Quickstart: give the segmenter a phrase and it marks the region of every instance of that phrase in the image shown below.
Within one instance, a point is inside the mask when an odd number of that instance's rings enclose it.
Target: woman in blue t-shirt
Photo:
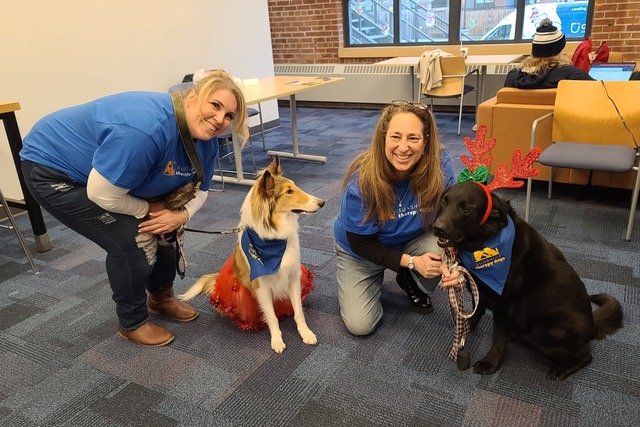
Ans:
[[[431,300],[424,286],[433,291],[440,280],[442,263],[436,238],[429,231],[435,218],[438,201],[444,190],[455,182],[450,156],[441,146],[434,118],[428,108],[422,104],[396,101],[384,109],[377,123],[370,147],[355,158],[346,171],[340,212],[334,224],[335,248],[337,256],[337,270],[338,294],[341,316],[348,330],[355,335],[367,335],[375,329],[383,314],[380,298],[385,269],[397,272],[396,281],[413,303],[427,313],[432,311]],[[443,286],[458,285],[458,273],[444,270]]]
[[[203,204],[207,197],[218,149],[216,137],[226,132],[230,125],[243,141],[248,133],[245,124],[246,108],[241,90],[226,72],[216,69],[185,92],[175,105],[183,107],[185,122],[203,168],[204,177],[193,198],[183,208],[171,209],[165,205],[164,197],[193,180],[196,172],[183,145],[171,96],[167,93],[130,92],[113,95],[55,112],[38,121],[24,140],[24,146],[20,153],[23,173],[29,189],[40,205],[65,225],[96,243],[106,251],[106,269],[119,322],[119,334],[136,343],[149,346],[165,346],[175,338],[167,329],[148,321],[150,312],[162,314],[174,320],[188,322],[199,316],[196,310],[173,296],[173,282],[176,272],[176,250],[173,245],[159,245],[151,257],[135,239],[141,236],[158,235],[174,232],[186,223]]]

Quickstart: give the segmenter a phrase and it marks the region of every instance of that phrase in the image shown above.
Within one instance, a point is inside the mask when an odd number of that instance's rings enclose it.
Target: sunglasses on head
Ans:
[[[410,101],[402,100],[395,100],[391,102],[391,105],[398,106],[410,106],[420,110],[423,110],[428,111],[429,107],[426,105],[419,102]]]

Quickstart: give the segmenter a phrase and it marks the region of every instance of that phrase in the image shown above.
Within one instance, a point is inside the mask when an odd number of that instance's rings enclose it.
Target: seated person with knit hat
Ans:
[[[531,55],[523,61],[520,68],[512,70],[507,75],[504,86],[525,89],[541,89],[556,88],[560,80],[594,80],[585,71],[572,65],[569,58],[561,53],[566,44],[566,36],[546,17],[541,22],[533,38]]]

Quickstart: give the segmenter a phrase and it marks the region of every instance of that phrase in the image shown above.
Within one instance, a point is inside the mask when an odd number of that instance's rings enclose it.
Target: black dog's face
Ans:
[[[508,208],[505,201],[492,194],[492,208],[488,218],[482,225],[481,223],[489,202],[485,191],[480,186],[473,182],[465,182],[456,184],[447,190],[443,195],[438,213],[433,225],[434,235],[440,239],[440,244],[444,246],[452,246],[461,247],[478,242],[482,242],[495,234],[507,224],[507,216]]]

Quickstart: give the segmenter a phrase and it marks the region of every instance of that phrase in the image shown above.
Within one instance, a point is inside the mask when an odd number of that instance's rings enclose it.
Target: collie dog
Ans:
[[[202,293],[209,296],[211,304],[222,314],[232,318],[242,330],[258,330],[267,326],[271,336],[271,348],[277,353],[282,353],[286,347],[279,327],[278,318],[293,315],[299,333],[304,343],[312,345],[317,343],[316,335],[307,327],[301,302],[312,289],[312,274],[301,264],[298,228],[298,213],[314,213],[324,205],[324,201],[305,192],[292,181],[283,176],[277,156],[270,165],[260,173],[241,206],[238,240],[232,253],[218,273],[205,275],[198,279],[190,289],[179,297],[183,300],[189,300]]]

